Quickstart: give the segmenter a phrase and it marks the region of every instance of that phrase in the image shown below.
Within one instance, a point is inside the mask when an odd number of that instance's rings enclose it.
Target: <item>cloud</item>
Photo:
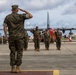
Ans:
[[[27,1],[23,0],[22,4],[24,8],[25,7],[26,9],[33,10],[43,10],[56,8],[61,5],[63,5],[73,0],[27,0],[29,1],[25,0]],[[25,5],[26,6],[24,6],[24,5]]]
[[[16,4],[18,4],[20,8],[24,8],[22,9],[33,11],[31,12],[33,15],[33,17],[30,21],[29,19],[30,25],[34,26],[36,24],[40,26],[38,27],[44,27],[44,24],[46,28],[47,18],[47,9],[48,9],[50,16],[49,14],[50,18],[50,21],[51,19],[50,24],[50,25],[54,27],[58,27],[58,25],[61,26],[61,25],[65,25],[67,21],[68,23],[72,22],[70,23],[75,23],[76,24],[75,18],[76,20],[76,15],[75,14],[70,16],[70,14],[69,16],[65,15],[62,15],[62,13],[68,14],[68,13],[73,12],[71,13],[75,12],[76,4],[75,5],[76,0],[0,0],[0,17],[1,15],[0,20],[1,21],[0,26],[2,26],[5,16],[11,12],[10,9],[11,11],[11,5]],[[25,24],[26,25],[26,21]],[[26,27],[28,26],[24,26]],[[71,8],[72,7],[74,8]],[[60,24],[57,24],[58,23]]]
[[[65,10],[63,14],[64,15],[71,14],[69,15],[73,14],[76,14],[76,3],[74,3],[74,4],[70,6],[66,9]]]
[[[0,0],[0,12],[2,12],[6,10],[8,11],[9,9],[10,11],[11,5],[16,4],[20,5],[19,6],[28,10],[39,10],[50,9],[55,8],[61,5],[69,2],[69,1],[73,1],[71,0]]]

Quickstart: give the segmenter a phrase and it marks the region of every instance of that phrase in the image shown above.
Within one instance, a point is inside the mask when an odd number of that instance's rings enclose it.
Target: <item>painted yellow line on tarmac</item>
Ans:
[[[53,75],[59,75],[59,70],[53,70]]]

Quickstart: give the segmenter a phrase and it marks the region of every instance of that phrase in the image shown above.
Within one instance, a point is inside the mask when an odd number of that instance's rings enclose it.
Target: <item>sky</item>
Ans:
[[[0,28],[3,28],[3,23],[5,16],[11,13],[11,6],[16,4],[20,6],[18,7],[21,8],[30,12],[33,16],[33,18],[29,20],[26,20],[25,23],[25,28],[34,28],[35,26],[39,26],[39,28],[46,28],[47,26],[46,27],[47,23],[47,12],[49,12],[50,23],[50,27],[53,28],[59,28],[60,26],[60,28],[64,27],[69,28],[73,27],[71,28],[76,28],[76,0],[0,0]],[[18,13],[22,13],[24,12],[20,12]]]

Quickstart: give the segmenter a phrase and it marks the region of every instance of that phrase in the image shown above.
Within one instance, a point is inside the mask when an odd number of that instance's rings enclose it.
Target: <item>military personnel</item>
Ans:
[[[60,50],[61,46],[61,42],[62,34],[60,31],[60,29],[57,29],[56,33],[55,31],[56,40],[56,44],[57,50]]]
[[[0,44],[2,44],[2,37],[0,37]]]
[[[8,28],[9,36],[8,40],[9,42],[10,56],[10,61],[11,71],[12,73],[17,72],[17,73],[20,72],[20,67],[22,63],[23,49],[23,44],[24,30],[24,21],[25,19],[29,19],[33,17],[34,16],[30,15],[32,14],[27,11],[19,8],[18,9],[18,5],[13,5],[12,8],[12,13],[6,16],[4,22],[4,31],[6,39],[7,39],[7,26]],[[18,14],[18,12],[19,10],[25,13],[22,14]]]
[[[44,33],[44,40],[45,46],[45,50],[49,50],[50,41],[51,37],[47,29],[46,30]]]
[[[3,38],[3,44],[6,44],[7,42],[6,38],[5,37],[4,35]]]
[[[40,42],[41,36],[40,29],[39,31],[38,26],[35,27],[37,28],[31,31],[33,33],[34,37],[34,43],[35,51],[39,51],[40,47]]]
[[[28,47],[28,42],[29,40],[27,31],[24,29],[25,31],[24,43],[24,51],[26,51]]]

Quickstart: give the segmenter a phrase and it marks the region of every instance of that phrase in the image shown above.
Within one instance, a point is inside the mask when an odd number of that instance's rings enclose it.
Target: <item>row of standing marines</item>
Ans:
[[[20,67],[22,63],[23,52],[24,42],[27,43],[28,40],[26,39],[27,37],[26,38],[27,34],[25,33],[24,26],[24,21],[27,19],[31,19],[33,17],[32,14],[27,11],[17,7],[19,6],[17,5],[12,5],[12,13],[8,15],[5,17],[3,27],[4,25],[4,30],[5,36],[9,43],[10,55],[10,59],[11,73],[17,73],[21,72]],[[39,48],[40,38],[41,40],[40,35],[40,30],[39,32],[38,27],[36,27],[36,30],[31,30],[31,32],[32,32],[34,36],[35,50],[39,51],[39,50],[40,46]],[[57,49],[60,49],[61,41],[61,34],[58,30],[58,32],[56,32],[57,40],[56,38]],[[47,29],[44,34],[45,38],[45,45],[47,50],[49,47],[49,41],[50,37],[48,33],[47,34]],[[18,11],[20,11],[25,12],[23,14],[19,14]],[[7,28],[9,33],[9,38],[6,37],[8,37],[7,32]],[[25,48],[27,48],[27,46],[25,43]]]
[[[40,49],[40,42],[42,39],[42,34],[43,36],[45,46],[45,50],[49,50],[49,46],[51,42],[51,38],[52,38],[48,29],[46,29],[41,35],[40,29],[39,31],[38,26],[36,26],[36,28],[30,31],[32,32],[34,37],[33,41],[34,43],[35,51],[39,51]],[[56,40],[56,44],[57,50],[60,50],[61,46],[61,42],[62,34],[58,28],[56,32],[55,30],[55,33],[54,33],[56,37],[55,42]],[[25,31],[25,35],[26,35],[24,39],[24,50],[26,51],[28,47],[28,34],[26,30]]]

